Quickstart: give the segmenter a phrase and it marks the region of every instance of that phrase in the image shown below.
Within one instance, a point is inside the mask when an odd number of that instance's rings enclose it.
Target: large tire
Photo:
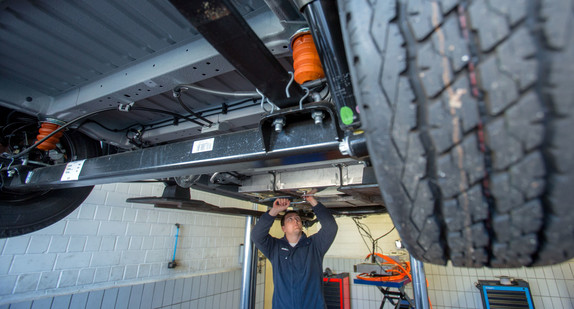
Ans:
[[[571,133],[574,128],[574,61],[573,0],[515,1],[400,0],[392,1],[341,0],[339,7],[352,78],[370,153],[384,200],[394,223],[410,253],[421,261],[444,265],[450,259],[455,266],[482,267],[512,267],[554,264],[574,257],[573,165],[574,145]]]
[[[76,209],[88,196],[92,190],[93,186],[67,189],[50,190],[39,192],[31,192],[21,193],[4,191],[0,192],[0,238],[16,236],[33,232],[46,227],[59,221]],[[60,143],[65,150],[69,158],[73,160],[79,160],[97,156],[100,152],[99,144],[81,134],[74,132],[66,132],[62,137]]]

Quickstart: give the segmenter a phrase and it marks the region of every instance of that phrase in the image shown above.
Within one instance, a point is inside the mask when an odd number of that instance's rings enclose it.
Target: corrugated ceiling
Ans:
[[[161,52],[198,38],[197,34],[191,26],[167,0],[133,0],[127,1],[99,0],[95,1],[65,0],[45,0],[41,1],[19,0],[11,0],[0,3],[0,74],[2,78],[12,80],[48,95],[55,96],[114,72],[125,66],[148,58]],[[249,1],[235,4],[242,14],[246,15],[264,6],[263,1]]]

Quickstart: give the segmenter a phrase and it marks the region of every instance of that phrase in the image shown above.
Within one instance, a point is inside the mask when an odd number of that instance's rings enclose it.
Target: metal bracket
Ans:
[[[284,109],[262,118],[259,125],[259,131],[261,132],[265,151],[268,151],[274,147],[271,141],[278,140],[277,137],[281,135],[292,135],[296,128],[303,126],[318,128],[316,127],[311,127],[315,125],[323,129],[313,130],[313,134],[327,134],[321,138],[328,140],[337,141],[341,140],[343,134],[340,130],[337,124],[337,118],[332,109],[332,105],[325,102],[320,102],[305,106],[301,109],[295,107],[288,109]],[[319,111],[324,112],[324,117],[322,123],[316,125],[312,117],[312,114]],[[281,117],[284,118],[284,129],[278,132],[275,129],[276,119]],[[303,134],[302,138],[306,138],[307,134]]]
[[[119,111],[123,112],[127,112],[131,111],[132,106],[133,108],[134,102],[130,102],[129,104],[119,104],[118,109]]]

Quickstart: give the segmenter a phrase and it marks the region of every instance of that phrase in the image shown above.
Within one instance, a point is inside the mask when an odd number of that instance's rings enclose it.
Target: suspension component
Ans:
[[[320,58],[312,38],[309,28],[303,28],[295,33],[291,38],[291,47],[293,52],[294,66],[295,71],[294,76],[295,81],[300,84],[325,77],[325,74],[322,67]]]
[[[39,129],[39,133],[37,137],[37,141],[39,141],[47,136],[51,133],[58,129],[61,125],[61,121],[53,120],[49,119],[41,124],[41,128]],[[62,130],[49,138],[37,146],[38,149],[46,151],[52,150],[56,148],[57,142],[58,144],[63,134]]]

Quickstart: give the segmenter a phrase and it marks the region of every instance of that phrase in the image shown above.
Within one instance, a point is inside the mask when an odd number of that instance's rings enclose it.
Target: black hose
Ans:
[[[21,152],[16,155],[10,157],[13,159],[16,159],[21,157],[30,152],[31,150],[36,148],[45,141],[50,138],[54,135],[68,127],[73,124],[79,121],[100,113],[113,110],[116,110],[116,108],[109,108],[101,110],[90,113],[87,114],[74,119],[71,121],[61,126],[57,129],[52,132],[45,137],[38,141],[33,145]]]
[[[200,119],[208,123],[208,125],[212,125],[213,123],[213,122],[198,114],[194,112],[184,104],[180,97],[178,97],[176,98],[178,102],[187,112],[195,117]],[[202,125],[204,124],[199,124]]]
[[[131,110],[137,110],[151,112],[161,113],[170,115],[179,118],[183,118],[189,121],[199,125],[202,126],[206,125],[202,123],[190,118],[191,117],[181,115],[173,112],[156,109],[143,107],[132,107]],[[198,117],[195,115],[194,115],[194,116]],[[211,121],[210,124],[212,123]]]

